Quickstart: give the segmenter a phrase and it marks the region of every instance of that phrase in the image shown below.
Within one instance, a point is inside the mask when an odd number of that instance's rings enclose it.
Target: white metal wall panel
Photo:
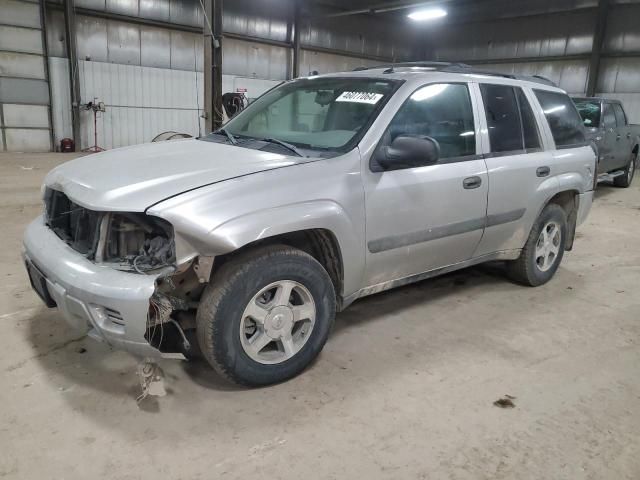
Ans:
[[[601,65],[598,86],[598,91],[609,93],[636,93],[640,91],[640,57],[630,58],[606,58],[601,61]]]
[[[113,13],[131,16],[138,16],[139,12],[138,4],[138,0],[106,0],[106,10]]]
[[[540,75],[554,82],[569,93],[584,93],[586,88],[588,69],[588,61],[576,60],[571,61],[535,62],[510,63],[496,64],[482,64],[477,67],[503,73],[525,75]]]
[[[11,78],[4,78],[0,77],[0,103],[15,103],[38,104],[49,104],[49,95],[47,81],[35,79]]]
[[[51,104],[53,121],[54,137],[54,148],[59,145],[62,138],[73,138],[72,125],[72,115],[71,110],[69,64],[67,58],[49,57],[49,66],[50,80],[52,95]]]
[[[171,31],[166,29],[141,27],[140,31],[141,65],[157,68],[171,68],[171,49],[167,47],[171,46]]]
[[[640,18],[640,4],[615,6],[609,15],[604,46],[605,52],[640,52],[640,29],[638,25],[638,18]]]
[[[50,150],[50,135],[49,130],[25,129],[17,129],[10,128],[5,129],[6,145],[6,150],[10,152],[46,152]]]
[[[108,62],[107,20],[101,18],[78,16],[76,18],[77,54],[79,59],[90,60],[97,62]]]
[[[187,70],[193,71],[196,67],[196,56],[197,52],[196,43],[201,43],[203,38],[186,32],[172,31],[170,41],[170,61],[172,69]]]
[[[448,61],[485,60],[504,58],[533,57],[588,54],[591,50],[594,20],[593,12],[580,12],[551,16],[514,19],[459,25],[443,25],[429,31],[429,41],[435,59]]]
[[[100,11],[106,11],[106,0],[74,0],[74,5],[77,7],[85,8]]]
[[[43,53],[42,42],[42,35],[40,30],[2,25],[0,25],[0,48],[3,50],[7,50],[15,52],[32,53]]]
[[[257,2],[253,0],[234,0],[233,2],[224,2],[223,31],[280,41],[287,41],[287,20],[292,16],[292,2],[288,0],[261,0]]]
[[[140,65],[140,29],[137,25],[116,21],[108,21],[107,26],[108,56],[108,61],[112,63],[136,65]]]
[[[170,21],[169,10],[170,1],[168,0],[139,0],[139,12],[141,17],[161,21]]]
[[[36,3],[27,3],[22,1],[10,0],[0,0],[0,10],[3,19],[3,23],[9,24],[13,26],[17,26],[30,27],[40,29],[40,18],[39,5]]]
[[[147,142],[163,131],[172,130],[197,135],[203,103],[203,73],[98,62],[80,61],[81,98],[83,104],[96,99],[105,103],[107,112],[98,116],[98,144],[106,149]],[[93,112],[86,111],[81,114],[81,144],[83,148],[93,144]]]
[[[9,52],[4,52],[0,51],[0,75],[27,78],[45,79],[45,71],[43,57],[39,55],[25,54]]]
[[[24,105],[4,104],[3,106],[4,126],[9,127],[47,128],[49,127],[48,107],[39,105]]]
[[[372,66],[380,63],[376,61],[367,60],[344,56],[313,51],[303,50],[301,56],[301,61],[300,72],[302,76],[308,75],[315,70],[320,74],[330,73],[334,72],[351,71],[358,67],[367,66]]]
[[[289,49],[282,47],[262,44],[226,38],[223,41],[223,73],[230,75],[235,75],[267,79],[283,79],[287,78],[287,73],[289,69],[290,55]]]

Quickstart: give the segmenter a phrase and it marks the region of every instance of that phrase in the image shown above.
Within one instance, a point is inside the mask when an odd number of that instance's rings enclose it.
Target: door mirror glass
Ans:
[[[390,145],[379,148],[375,155],[376,163],[380,166],[382,171],[405,169],[433,165],[437,163],[440,156],[440,148],[437,141],[430,137],[424,136],[408,136],[402,135],[395,138]]]

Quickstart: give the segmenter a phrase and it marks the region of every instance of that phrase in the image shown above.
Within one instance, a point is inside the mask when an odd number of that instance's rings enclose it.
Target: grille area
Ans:
[[[47,225],[63,240],[75,250],[84,255],[93,257],[97,247],[99,236],[99,226],[103,213],[86,209],[72,202],[64,193],[47,188],[45,195],[45,214]]]
[[[116,310],[105,307],[104,308],[105,312],[108,318],[115,324],[120,326],[124,326],[124,321],[122,316],[120,312]]]

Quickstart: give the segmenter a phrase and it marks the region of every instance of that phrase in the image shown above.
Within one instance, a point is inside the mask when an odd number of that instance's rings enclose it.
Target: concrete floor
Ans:
[[[580,229],[574,251],[567,255],[554,281],[536,290],[511,284],[490,268],[472,269],[364,299],[339,316],[336,327],[318,361],[300,377],[278,386],[256,390],[237,389],[222,382],[204,365],[164,360],[169,395],[136,405],[135,358],[76,335],[32,293],[19,256],[24,225],[40,212],[39,185],[47,170],[69,158],[62,155],[0,155],[0,164],[0,318],[3,328],[0,338],[0,477],[15,479],[65,478],[156,479],[272,478],[507,479],[640,479],[640,256],[640,177],[630,190],[601,186],[589,221]],[[507,394],[516,396],[514,409],[498,409],[492,402]]]

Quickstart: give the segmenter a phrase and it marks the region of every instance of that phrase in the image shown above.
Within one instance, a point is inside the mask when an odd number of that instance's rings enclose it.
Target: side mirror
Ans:
[[[383,171],[404,169],[432,165],[437,163],[439,158],[440,150],[439,144],[435,139],[425,136],[401,136],[395,138],[389,146],[379,148],[374,154],[371,166],[373,171]]]

